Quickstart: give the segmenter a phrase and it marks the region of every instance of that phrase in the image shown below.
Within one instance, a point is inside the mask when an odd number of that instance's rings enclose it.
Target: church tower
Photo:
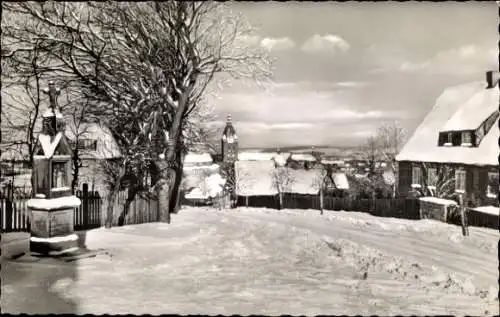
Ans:
[[[222,135],[221,144],[221,148],[222,162],[233,163],[237,160],[238,152],[238,139],[234,128],[231,119],[231,115],[227,115],[227,122]]]

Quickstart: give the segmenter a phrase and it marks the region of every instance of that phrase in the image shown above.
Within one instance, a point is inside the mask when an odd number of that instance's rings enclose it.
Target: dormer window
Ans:
[[[472,142],[472,133],[470,132],[462,132],[461,135],[461,146],[469,146],[469,147],[473,145]]]
[[[443,145],[446,146],[452,146],[453,144],[453,133],[451,132],[449,132],[445,134],[445,141]]]

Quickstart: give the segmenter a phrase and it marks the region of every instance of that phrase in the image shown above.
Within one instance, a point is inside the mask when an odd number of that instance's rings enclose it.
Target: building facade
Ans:
[[[467,205],[473,207],[489,205],[498,206],[498,188],[499,166],[498,162],[499,116],[499,97],[498,82],[492,74],[488,73],[488,83],[480,82],[462,85],[448,89],[438,98],[434,107],[414,133],[397,157],[399,172],[397,183],[398,187],[398,192],[402,197],[415,194],[429,196],[449,196],[444,198],[456,198],[461,195]]]

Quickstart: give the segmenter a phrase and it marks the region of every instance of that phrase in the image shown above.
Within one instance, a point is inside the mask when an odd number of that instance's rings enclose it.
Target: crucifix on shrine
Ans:
[[[59,92],[52,80],[49,84],[49,89],[44,91],[49,95],[49,106],[46,112],[42,115],[43,121],[43,126],[36,145],[33,166],[33,198],[28,201],[31,227],[30,250],[39,253],[59,253],[75,249],[78,244],[78,238],[74,231],[74,210],[82,201],[71,193],[71,159],[72,151],[64,132],[65,128],[64,118],[57,104],[57,99]]]

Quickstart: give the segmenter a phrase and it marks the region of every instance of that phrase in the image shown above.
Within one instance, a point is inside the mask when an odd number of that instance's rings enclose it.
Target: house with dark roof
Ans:
[[[90,187],[96,190],[104,189],[103,180],[104,175],[100,169],[100,165],[103,160],[111,160],[119,158],[121,155],[118,145],[111,132],[106,126],[98,123],[82,123],[77,127],[70,122],[65,124],[65,134],[72,148],[77,147],[79,151],[79,155],[82,165],[79,170],[79,186],[84,183],[88,183]],[[26,144],[22,144],[16,147],[10,147],[6,150],[2,150],[0,156],[0,161],[14,167],[18,171],[23,171],[24,174],[14,177],[14,186],[31,186],[30,180],[31,168],[29,165],[29,152]],[[21,185],[20,179],[24,180]]]
[[[470,83],[447,89],[440,95],[434,106],[413,134],[396,158],[399,168],[399,173],[397,182],[399,195],[407,196],[416,191],[423,192],[428,191],[432,193],[435,188],[439,173],[446,167],[451,172],[450,183],[454,192],[455,196],[463,195],[465,203],[472,207],[484,205],[491,205],[498,206],[499,174],[498,151],[499,129],[499,100],[498,73],[487,72],[487,83],[481,82]]]

